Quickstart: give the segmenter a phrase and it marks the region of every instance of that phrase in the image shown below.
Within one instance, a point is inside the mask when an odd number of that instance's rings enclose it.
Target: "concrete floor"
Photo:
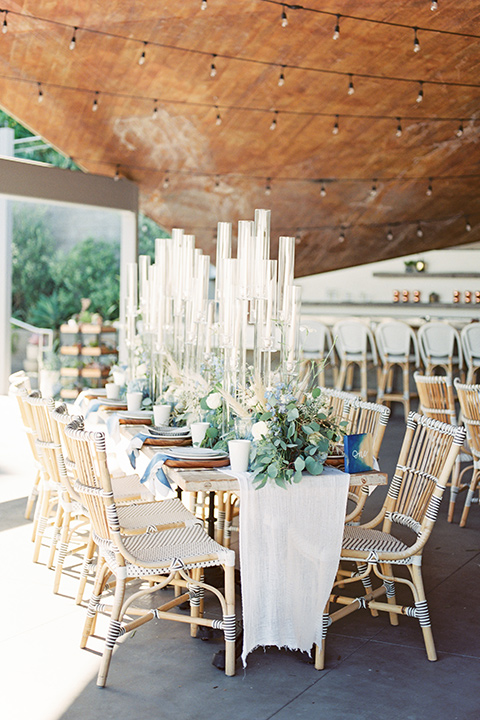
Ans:
[[[60,595],[52,595],[53,572],[45,568],[47,550],[43,547],[39,564],[32,564],[31,523],[22,518],[34,471],[14,400],[0,395],[0,549],[2,560],[2,588],[0,609],[3,625],[0,640],[0,716],[6,720],[69,720],[153,718],[183,720],[196,718],[250,720],[309,718],[332,720],[396,717],[402,720],[477,720],[480,716],[479,684],[480,668],[479,612],[480,508],[473,506],[466,529],[457,526],[464,497],[462,493],[452,526],[445,520],[446,502],[424,555],[424,576],[439,660],[433,664],[427,661],[417,620],[401,618],[399,627],[390,627],[387,617],[372,618],[367,611],[360,611],[333,625],[328,634],[327,669],[317,673],[304,655],[275,649],[254,651],[244,672],[239,663],[235,678],[227,678],[210,663],[214,652],[222,646],[220,640],[203,641],[190,639],[187,625],[153,621],[122,641],[114,656],[106,689],[97,689],[95,682],[105,625],[101,621],[87,651],[78,649],[85,609],[74,604],[77,582],[74,570],[61,580]],[[397,410],[386,431],[380,466],[391,474],[403,434],[403,419]],[[383,498],[384,490],[379,488],[369,500],[372,514]]]

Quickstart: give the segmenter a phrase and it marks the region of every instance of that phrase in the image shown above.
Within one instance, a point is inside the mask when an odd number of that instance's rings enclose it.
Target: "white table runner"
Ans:
[[[245,666],[248,653],[260,646],[274,646],[310,652],[312,645],[321,643],[323,612],[336,575],[341,550],[349,482],[349,475],[330,468],[324,474],[317,476],[305,475],[300,483],[291,485],[285,490],[271,484],[256,491],[247,474],[239,474],[240,490],[240,552],[244,635],[242,659]]]

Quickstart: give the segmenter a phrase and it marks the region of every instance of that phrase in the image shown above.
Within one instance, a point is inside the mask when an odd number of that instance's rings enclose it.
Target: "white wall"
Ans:
[[[428,273],[442,273],[469,272],[480,273],[480,243],[470,245],[427,252],[355,267],[296,279],[295,283],[302,286],[302,303],[316,302],[327,303],[355,302],[362,303],[374,302],[387,303],[392,302],[393,290],[421,290],[421,302],[426,304],[430,293],[436,292],[440,297],[439,303],[452,303],[453,291],[480,291],[480,278],[468,278],[430,277]],[[405,274],[404,260],[420,260],[426,262],[426,273]],[[379,272],[401,273],[401,277],[374,277],[373,273]]]

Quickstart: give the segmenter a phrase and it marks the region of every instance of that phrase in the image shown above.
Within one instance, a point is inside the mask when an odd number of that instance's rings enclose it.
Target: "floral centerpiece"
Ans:
[[[279,383],[274,390],[264,392],[263,412],[258,414],[258,419],[251,429],[254,441],[251,468],[257,488],[261,488],[269,481],[273,481],[278,485],[285,488],[288,484],[301,482],[303,470],[313,475],[318,475],[322,473],[325,461],[336,445],[343,438],[345,421],[338,423],[332,415],[331,410],[325,407],[320,388],[315,388],[301,397],[300,401],[288,386]]]

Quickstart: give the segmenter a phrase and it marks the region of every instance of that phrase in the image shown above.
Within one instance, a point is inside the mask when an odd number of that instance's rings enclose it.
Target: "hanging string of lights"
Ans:
[[[336,19],[334,31],[332,38],[336,40],[340,38],[340,19],[342,18],[361,23],[367,23],[375,25],[387,26],[409,30],[415,30],[432,34],[453,36],[476,39],[480,39],[480,35],[473,33],[463,32],[423,26],[419,26],[415,27],[411,25],[391,20],[384,20],[354,15],[346,13],[339,14],[333,11],[310,7],[305,5],[282,2],[282,0],[258,0],[261,2],[276,6],[282,6],[282,19],[287,10],[307,12]],[[433,11],[438,9],[438,3],[434,0],[430,2],[430,9]]]
[[[69,44],[70,49],[75,38],[74,49],[78,44],[78,31],[135,43],[142,46],[142,54],[138,62],[141,66],[145,63],[146,55],[145,50],[147,45],[160,48],[207,57],[213,58],[210,67],[210,75],[213,79],[217,74],[217,69],[214,59],[219,59],[253,64],[268,67],[277,68],[283,71],[287,69],[344,77],[348,78],[353,85],[353,77],[370,80],[420,84],[434,86],[480,88],[480,84],[443,80],[410,78],[398,76],[379,75],[371,73],[354,73],[327,68],[280,63],[242,56],[237,56],[224,53],[212,53],[208,51],[195,48],[188,48],[171,44],[141,39],[97,29],[75,26],[73,37]],[[4,28],[6,21],[7,13],[26,19],[40,22],[64,28],[71,28],[72,26],[63,22],[12,10],[0,9],[0,13],[5,13]],[[399,27],[407,27],[415,32],[414,49],[419,46],[417,34],[420,30],[425,31],[429,29],[398,24]],[[336,15],[337,19],[334,36],[339,37],[339,17],[349,17]],[[455,34],[480,39],[480,36],[440,31],[446,34]],[[287,7],[297,9],[303,8],[303,6],[296,6],[283,3],[275,3]],[[374,21],[380,24],[395,24],[384,21]],[[360,19],[352,16],[351,19]],[[423,88],[421,94],[423,100]],[[269,2],[274,0],[263,0]]]
[[[340,131],[339,119],[391,120],[393,125],[396,120],[395,133],[398,138],[402,135],[401,121],[416,123],[452,123],[459,124],[454,134],[459,138],[464,135],[464,123],[478,121],[475,116],[468,117],[452,116],[421,116],[405,115],[401,117],[393,115],[352,113],[342,113],[342,115],[319,111],[283,109],[276,109],[247,106],[215,104],[189,100],[175,100],[164,98],[154,98],[149,96],[104,90],[100,94],[100,91],[82,87],[42,81],[0,74],[0,80],[22,83],[60,90],[82,93],[92,96],[92,111],[98,110],[100,96],[153,103],[153,110],[149,110],[150,116],[154,119],[158,117],[159,103],[166,105],[182,105],[199,108],[210,108],[216,111],[215,124],[220,126],[223,122],[219,111],[230,112],[263,113],[272,117],[269,128],[274,131],[279,125],[279,116],[296,116],[329,118],[334,119],[332,133],[337,136]]]

